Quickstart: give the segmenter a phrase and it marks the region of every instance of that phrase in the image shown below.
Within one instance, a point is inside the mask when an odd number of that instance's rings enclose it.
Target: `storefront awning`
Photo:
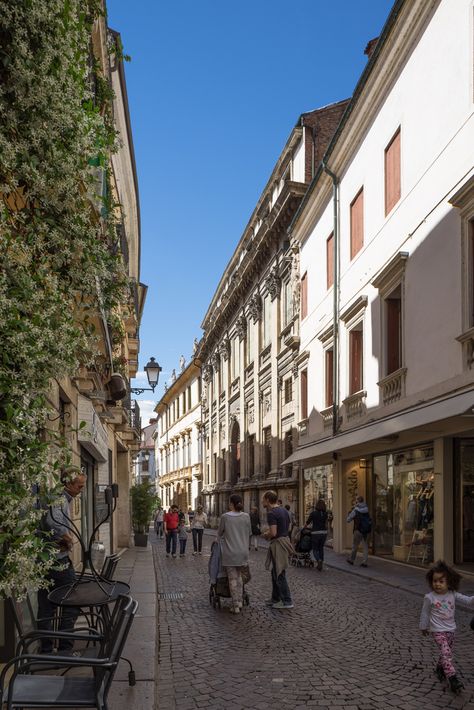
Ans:
[[[462,415],[474,415],[474,390],[454,395],[435,402],[426,403],[404,412],[395,414],[333,437],[326,438],[305,447],[301,447],[281,464],[285,465],[308,459],[319,458],[323,456],[369,442],[394,436],[408,430],[414,430],[435,422]]]

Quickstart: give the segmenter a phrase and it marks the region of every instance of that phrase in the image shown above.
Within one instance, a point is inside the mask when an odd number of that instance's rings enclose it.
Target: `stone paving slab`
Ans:
[[[424,571],[408,569],[406,583],[410,582],[415,594],[390,584],[390,573],[372,565],[367,569],[351,568],[342,557],[329,560],[322,574],[315,569],[290,568],[289,578],[295,604],[294,610],[280,611],[267,608],[264,603],[271,589],[269,572],[264,569],[265,551],[261,550],[251,556],[252,579],[249,584],[250,606],[239,616],[233,616],[225,609],[215,610],[209,605],[207,565],[212,534],[205,535],[205,554],[200,557],[187,556],[183,559],[165,558],[163,541],[153,541],[158,593],[183,592],[182,599],[159,600],[159,641],[157,679],[157,709],[162,710],[209,708],[273,710],[278,705],[289,707],[343,708],[356,710],[461,708],[465,710],[474,706],[474,637],[469,628],[471,613],[459,610],[456,658],[458,671],[467,687],[461,698],[453,696],[433,675],[435,649],[431,639],[422,637],[418,629]],[[376,572],[382,584],[375,583]]]

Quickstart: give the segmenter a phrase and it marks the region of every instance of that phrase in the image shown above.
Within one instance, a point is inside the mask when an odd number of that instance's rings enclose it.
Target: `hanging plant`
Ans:
[[[74,375],[79,366],[92,366],[97,353],[97,335],[92,325],[99,312],[99,297],[106,313],[113,313],[121,303],[128,303],[129,286],[120,253],[115,249],[116,238],[115,207],[112,203],[110,185],[101,196],[104,208],[99,216],[92,204],[91,195],[97,187],[97,176],[90,167],[94,162],[103,167],[107,182],[110,154],[118,145],[111,112],[112,93],[95,60],[91,58],[91,35],[94,22],[101,16],[102,6],[98,0],[0,0],[0,289],[0,523],[0,593],[7,594],[41,586],[51,561],[46,542],[37,536],[40,500],[56,495],[60,469],[70,460],[66,443],[47,433],[49,408],[47,398],[51,379]]]

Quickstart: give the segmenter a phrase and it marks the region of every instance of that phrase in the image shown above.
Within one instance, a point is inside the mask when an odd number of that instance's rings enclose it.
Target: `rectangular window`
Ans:
[[[364,241],[364,216],[363,212],[364,208],[364,196],[363,187],[361,189],[352,202],[350,206],[350,255],[352,260],[361,249]]]
[[[288,280],[283,285],[282,315],[282,323],[284,328],[290,323],[293,317],[293,308],[292,291],[291,284]]]
[[[247,477],[251,477],[254,475],[255,461],[255,435],[249,435],[247,439],[247,471],[246,473]]]
[[[142,459],[141,464],[142,473],[143,472],[148,472],[149,470],[149,460],[147,459]]]
[[[300,372],[300,419],[303,420],[308,418],[308,394],[307,373],[306,369]]]
[[[221,450],[221,470],[222,472],[221,481],[225,481],[226,479],[226,450],[225,448]]]
[[[255,327],[253,323],[251,318],[249,317],[247,321],[246,338],[245,346],[246,350],[246,366],[253,362],[254,358],[255,346]]]
[[[263,348],[267,347],[271,341],[271,309],[272,305],[271,301],[270,296],[267,295],[264,299],[263,307],[264,311],[263,326]]]
[[[231,359],[231,364],[232,380],[236,379],[240,373],[240,341],[238,337],[236,337],[232,340]]]
[[[292,401],[293,397],[293,386],[292,379],[291,377],[287,379],[286,378],[284,385],[284,403],[287,404]]]
[[[401,287],[399,286],[389,297],[385,299],[386,313],[386,339],[387,375],[392,373],[401,368],[402,364],[402,360],[401,356],[402,350],[402,334],[401,311]]]
[[[263,429],[263,470],[264,474],[268,474],[271,469],[271,428],[267,427]]]
[[[325,403],[326,407],[332,406],[334,401],[333,396],[333,366],[334,366],[333,349],[332,348],[325,351]]]
[[[177,398],[175,402],[176,406],[176,412],[175,410],[176,418],[177,419],[179,419],[180,415],[180,409],[179,398]]]
[[[385,166],[385,216],[389,213],[400,199],[401,193],[401,143],[400,138],[401,134],[399,127],[385,150],[384,160]]]
[[[291,429],[285,433],[284,438],[284,457],[285,459],[292,455],[293,451],[293,438],[292,431]]]
[[[333,285],[334,279],[334,235],[335,234],[331,233],[327,240],[326,245],[326,254],[327,276],[327,290]]]
[[[306,317],[308,313],[308,294],[307,292],[308,286],[307,271],[301,278],[301,317],[302,319]]]
[[[354,394],[362,390],[363,386],[363,336],[362,323],[349,332],[349,394]]]
[[[188,409],[191,409],[192,405],[192,397],[191,386],[189,386],[187,391],[188,395]]]

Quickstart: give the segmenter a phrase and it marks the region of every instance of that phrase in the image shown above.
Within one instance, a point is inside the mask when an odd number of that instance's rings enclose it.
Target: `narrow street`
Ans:
[[[434,677],[434,644],[417,630],[422,598],[408,592],[329,568],[320,574],[314,569],[290,568],[289,577],[296,608],[287,612],[271,610],[264,605],[270,591],[270,573],[264,569],[265,549],[251,555],[252,580],[247,587],[251,603],[238,618],[225,609],[215,610],[209,605],[208,562],[212,537],[204,536],[205,548],[201,557],[193,557],[189,548],[184,559],[165,558],[164,541],[152,538],[159,599],[158,710],[206,708],[233,710],[249,709],[264,710],[280,706],[291,708],[344,708],[348,710],[381,710],[386,707],[407,710],[426,710],[433,708],[474,708],[473,664],[474,660],[473,632],[469,629],[470,613],[459,610],[456,649],[457,669],[466,687],[461,697],[454,697]]]

